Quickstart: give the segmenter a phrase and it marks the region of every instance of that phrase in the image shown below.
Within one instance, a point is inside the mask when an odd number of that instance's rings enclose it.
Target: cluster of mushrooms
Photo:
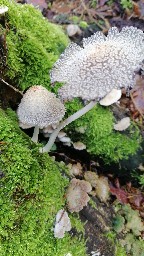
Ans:
[[[50,75],[52,83],[56,82],[61,82],[64,84],[58,91],[58,98],[41,85],[36,85],[29,88],[24,95],[18,108],[17,112],[21,128],[35,127],[32,139],[36,143],[38,140],[39,129],[51,126],[55,127],[50,137],[48,142],[44,147],[40,149],[41,153],[50,151],[56,138],[61,130],[70,123],[83,115],[93,108],[98,102],[102,105],[108,106],[119,100],[121,96],[121,88],[128,89],[134,85],[134,75],[135,71],[141,68],[144,57],[144,35],[143,31],[132,26],[130,27],[125,27],[119,32],[117,28],[113,27],[108,31],[108,35],[106,36],[101,32],[97,32],[89,38],[83,38],[83,48],[74,43],[69,45],[56,63],[55,63]],[[65,114],[65,107],[63,101],[74,99],[72,98],[78,97],[89,103],[81,109],[65,120],[61,121]]]

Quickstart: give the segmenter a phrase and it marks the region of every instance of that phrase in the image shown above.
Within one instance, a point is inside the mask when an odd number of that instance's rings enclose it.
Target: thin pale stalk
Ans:
[[[38,142],[39,128],[38,126],[35,126],[32,138],[30,139],[34,142],[37,143]]]
[[[54,143],[57,136],[61,129],[63,129],[65,126],[74,121],[85,114],[86,113],[94,107],[97,103],[96,101],[91,101],[91,102],[81,109],[69,117],[65,120],[61,122],[51,135],[49,140],[47,144],[42,148],[40,150],[41,153],[48,152],[50,151]]]

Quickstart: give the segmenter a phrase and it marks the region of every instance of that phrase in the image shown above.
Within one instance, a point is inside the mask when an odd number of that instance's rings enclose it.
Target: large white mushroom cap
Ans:
[[[59,122],[63,117],[65,113],[65,108],[64,106],[58,98],[56,98],[55,94],[48,91],[47,89],[40,85],[36,85],[29,88],[24,95],[18,108],[17,112],[20,123],[21,122],[24,124],[32,126],[44,127]]]
[[[59,81],[57,82],[63,82],[64,84],[59,90],[59,94],[62,99],[71,99],[75,97],[79,97],[85,100],[98,100],[104,97],[114,88],[117,89],[130,87],[133,83],[133,76],[135,69],[139,68],[141,63],[144,58],[144,35],[143,31],[134,27],[124,27],[120,33],[116,27],[112,27],[108,32],[107,38],[102,32],[97,32],[92,36],[88,38],[83,39],[83,48],[74,43],[70,44],[70,46],[66,48],[65,52],[61,55],[59,60],[55,64],[51,72],[51,82]]]

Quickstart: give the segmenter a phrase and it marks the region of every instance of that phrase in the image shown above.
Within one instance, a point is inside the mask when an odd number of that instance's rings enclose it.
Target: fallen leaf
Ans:
[[[139,84],[134,87],[131,91],[130,95],[134,105],[141,115],[143,115],[144,113],[144,78],[143,80],[141,79],[142,80],[138,82]]]
[[[42,12],[44,10],[42,9],[47,9],[48,5],[47,7],[47,4],[45,0],[26,0],[26,1],[27,4],[31,4],[35,6],[36,7],[37,5]]]
[[[123,189],[119,188],[115,188],[114,186],[110,185],[110,190],[111,194],[116,196],[120,203],[121,202],[123,204],[127,204],[128,202],[128,195],[127,194]]]

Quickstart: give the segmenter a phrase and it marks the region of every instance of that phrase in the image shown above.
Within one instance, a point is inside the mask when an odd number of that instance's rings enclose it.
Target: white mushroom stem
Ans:
[[[86,113],[94,107],[97,103],[96,101],[91,101],[90,103],[72,115],[65,120],[60,123],[57,128],[51,135],[49,140],[47,144],[42,148],[40,150],[41,153],[48,152],[50,151],[60,130],[64,128],[65,126],[74,121],[85,114]]]
[[[31,139],[33,142],[37,143],[38,142],[39,128],[38,126],[35,126],[33,135]]]

